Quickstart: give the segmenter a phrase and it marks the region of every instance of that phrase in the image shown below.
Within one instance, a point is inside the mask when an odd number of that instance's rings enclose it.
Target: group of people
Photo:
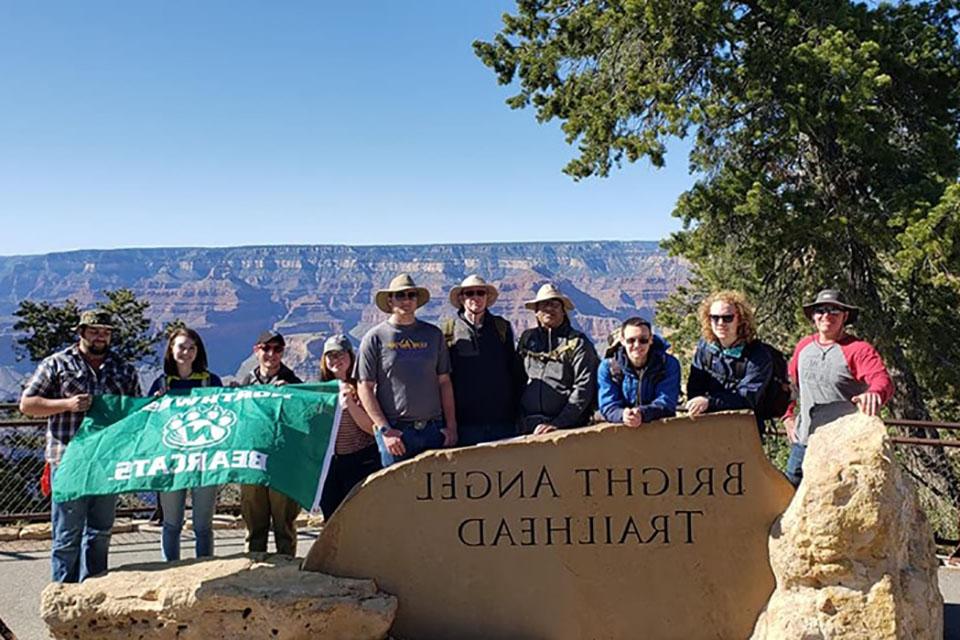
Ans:
[[[333,335],[323,343],[320,379],[339,382],[341,417],[320,506],[329,517],[353,487],[372,472],[431,449],[468,445],[588,425],[593,419],[635,427],[677,414],[682,370],[667,341],[654,333],[651,322],[639,317],[627,318],[609,339],[601,359],[591,339],[572,325],[570,314],[576,305],[553,284],[545,283],[525,305],[537,322],[516,339],[510,322],[491,311],[499,296],[498,288],[473,274],[451,289],[447,299],[455,312],[439,326],[417,319],[417,311],[430,300],[430,292],[403,273],[375,295],[375,305],[386,317],[364,335],[356,352],[346,335]],[[782,416],[792,446],[786,476],[796,486],[802,477],[802,462],[810,434],[836,416],[856,409],[874,416],[893,394],[893,387],[879,354],[869,343],[848,333],[846,327],[856,321],[860,309],[848,303],[838,290],[826,289],[803,308],[815,331],[798,343],[787,366],[794,396]],[[753,309],[741,292],[721,290],[705,299],[698,310],[701,332],[687,380],[685,411],[692,418],[720,410],[749,409],[762,421],[769,416],[771,394],[778,385],[776,351],[758,339]],[[94,394],[141,394],[135,369],[110,350],[112,319],[101,312],[84,312],[77,327],[78,343],[43,360],[23,392],[20,407],[24,414],[48,418],[46,457],[55,477],[61,454],[77,430]],[[98,496],[53,504],[53,580],[69,583],[105,571],[116,497]],[[249,551],[266,551],[268,533],[272,527],[278,552],[295,556],[297,503],[271,487],[243,485],[240,502]],[[171,334],[164,354],[164,373],[152,384],[149,394],[223,384],[208,368],[203,342],[194,330],[182,327]],[[258,337],[253,349],[257,363],[239,385],[282,385],[302,382],[283,362],[285,338],[269,330]],[[186,490],[159,494],[163,512],[162,555],[167,560],[179,559]],[[217,487],[192,488],[192,514],[197,557],[213,554],[212,523]]]

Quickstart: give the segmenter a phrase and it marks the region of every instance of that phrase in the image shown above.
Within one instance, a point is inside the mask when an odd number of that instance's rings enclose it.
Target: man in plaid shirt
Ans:
[[[52,483],[56,483],[56,469],[63,452],[83,421],[93,396],[107,394],[137,396],[142,394],[136,370],[132,364],[123,362],[109,349],[113,326],[110,314],[98,311],[85,311],[81,315],[77,330],[80,342],[43,359],[21,395],[20,410],[25,415],[48,418],[45,457],[51,468]],[[60,503],[53,503],[51,508],[53,537],[51,557],[52,565],[52,579],[57,582],[77,582],[106,571],[110,536],[115,514],[116,495],[88,497]]]

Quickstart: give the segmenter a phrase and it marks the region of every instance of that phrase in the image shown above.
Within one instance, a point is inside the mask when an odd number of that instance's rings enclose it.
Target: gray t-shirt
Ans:
[[[359,349],[357,363],[357,378],[361,381],[372,381],[376,383],[376,397],[386,418],[392,423],[398,420],[429,420],[442,418],[438,375],[450,374],[450,360],[448,350],[441,329],[431,324],[418,320],[412,325],[398,326],[385,321],[369,330],[363,338]]]
[[[866,382],[856,379],[852,374],[841,344],[820,345],[816,340],[812,340],[798,353],[799,393],[799,412],[796,425],[798,440],[801,444],[807,444],[810,435],[819,427],[841,416],[856,411],[856,406],[849,401],[852,397],[865,391],[869,386]]]

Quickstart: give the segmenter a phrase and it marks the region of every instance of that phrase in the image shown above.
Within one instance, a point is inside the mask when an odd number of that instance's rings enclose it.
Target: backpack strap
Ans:
[[[452,347],[455,341],[454,338],[454,334],[455,320],[451,318],[445,318],[442,322],[441,327],[444,338],[448,348]]]
[[[494,325],[500,340],[502,344],[507,344],[508,341],[509,327],[507,320],[499,316],[492,316]]]
[[[609,371],[612,380],[618,385],[622,384],[624,378],[624,374],[621,366],[615,357],[611,357],[606,359],[608,363]]]

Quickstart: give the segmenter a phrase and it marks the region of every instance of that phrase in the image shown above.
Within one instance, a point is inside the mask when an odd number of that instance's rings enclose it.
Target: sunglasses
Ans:
[[[461,292],[463,296],[468,298],[473,297],[483,297],[487,295],[487,289],[479,289],[477,290],[464,290]]]
[[[723,315],[710,314],[709,317],[712,323],[721,323],[725,324],[732,323],[735,317],[735,314],[721,314]]]
[[[819,315],[837,315],[841,314],[845,311],[837,307],[827,306],[819,306],[813,308],[813,313]]]
[[[544,309],[559,309],[563,308],[563,303],[558,300],[550,299],[552,300],[542,301],[536,304],[535,310],[538,311]]]
[[[625,343],[628,345],[646,345],[653,341],[651,337],[642,336],[642,337],[625,338]]]
[[[413,290],[409,291],[403,291],[391,294],[391,298],[397,300],[412,299],[416,299],[418,296],[418,292]]]
[[[260,348],[261,351],[267,354],[275,353],[276,354],[283,354],[285,347],[281,346],[267,345],[261,345]]]

